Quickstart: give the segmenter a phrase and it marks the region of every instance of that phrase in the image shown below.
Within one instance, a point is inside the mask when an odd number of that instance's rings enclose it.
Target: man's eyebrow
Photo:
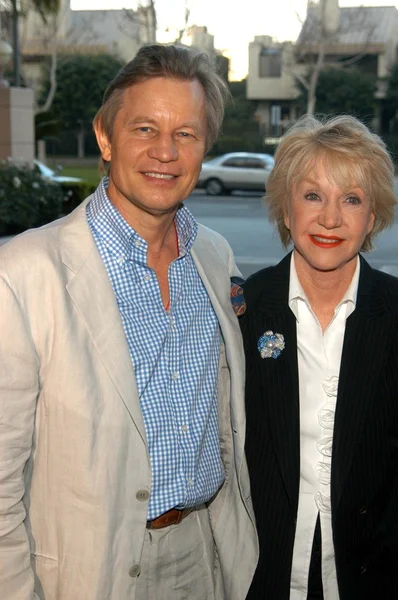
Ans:
[[[143,115],[145,116],[138,116],[128,120],[127,125],[132,125],[145,122],[146,123],[156,124],[158,122],[152,117],[147,116]]]
[[[180,127],[187,127],[192,129],[196,131],[202,131],[206,128],[201,123],[192,121],[188,121],[180,125]]]
[[[144,123],[157,124],[157,120],[152,117],[147,116],[138,116],[128,120],[127,125],[128,126]],[[201,132],[205,130],[205,126],[203,126],[199,123],[195,121],[187,121],[187,122],[180,124],[176,129],[187,127],[197,131]]]

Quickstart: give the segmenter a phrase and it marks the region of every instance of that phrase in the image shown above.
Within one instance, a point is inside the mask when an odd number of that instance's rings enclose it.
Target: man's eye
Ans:
[[[187,138],[192,137],[192,134],[189,133],[184,131],[182,131],[177,134],[181,137]]]

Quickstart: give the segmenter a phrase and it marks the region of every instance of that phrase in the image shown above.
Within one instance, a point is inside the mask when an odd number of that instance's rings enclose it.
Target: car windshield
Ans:
[[[55,172],[51,169],[42,163],[36,162],[37,167],[39,168],[43,176],[51,178],[55,176]]]

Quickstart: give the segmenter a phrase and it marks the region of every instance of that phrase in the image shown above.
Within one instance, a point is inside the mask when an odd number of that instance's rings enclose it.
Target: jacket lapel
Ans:
[[[290,254],[269,273],[266,282],[266,287],[256,307],[256,339],[266,331],[271,330],[275,333],[283,334],[285,341],[285,348],[277,359],[267,358],[262,360],[257,349],[255,357],[263,384],[260,389],[266,390],[266,397],[257,398],[257,416],[266,426],[274,448],[277,461],[293,511],[297,511],[300,464],[299,401],[298,380],[296,319],[288,304],[290,264]]]
[[[393,329],[389,314],[385,308],[381,290],[375,285],[373,270],[361,256],[361,268],[356,308],[347,320],[343,347],[335,418],[333,443],[331,488],[332,506],[336,509],[351,467],[357,444],[371,403],[378,400],[377,385],[380,373],[386,361],[392,341]]]
[[[236,461],[239,466],[243,458],[245,419],[244,404],[242,400],[244,396],[244,367],[245,361],[241,336],[237,319],[233,310],[230,295],[230,277],[225,264],[208,240],[201,235],[200,230],[191,251],[196,267],[206,289],[219,322],[221,333],[225,343],[227,361],[230,369],[231,383],[231,415],[232,423],[239,433],[239,443],[236,449]]]
[[[85,209],[86,202],[66,220],[60,235],[61,252],[64,264],[71,270],[72,276],[66,286],[68,292],[100,358],[144,442],[146,441],[144,425],[138,397],[135,378],[123,327],[114,293],[107,273],[93,239],[87,223]]]

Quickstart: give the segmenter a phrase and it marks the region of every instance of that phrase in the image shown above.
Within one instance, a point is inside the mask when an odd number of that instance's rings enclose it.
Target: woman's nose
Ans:
[[[324,226],[327,229],[333,229],[341,226],[342,222],[342,217],[340,204],[337,202],[327,202],[323,208],[320,214],[319,219],[320,224]]]

